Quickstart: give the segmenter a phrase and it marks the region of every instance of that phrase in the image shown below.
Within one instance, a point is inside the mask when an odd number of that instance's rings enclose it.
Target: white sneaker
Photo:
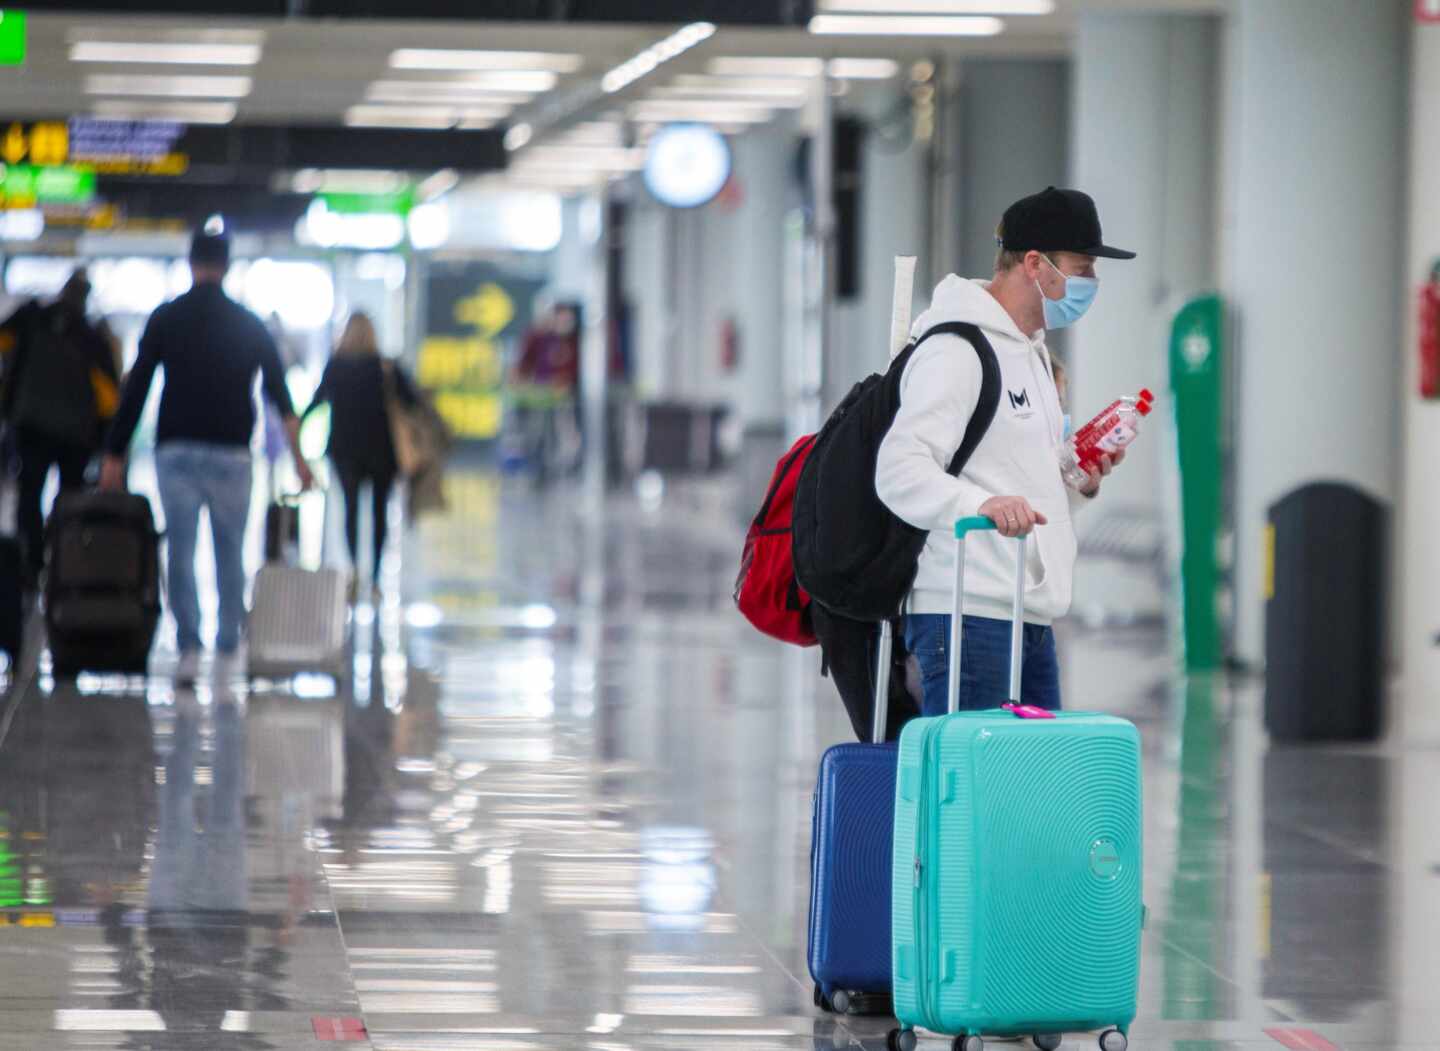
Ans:
[[[216,682],[227,683],[245,675],[248,663],[248,655],[243,644],[234,651],[229,653],[217,653],[214,663],[214,670],[213,677]]]
[[[193,685],[198,677],[200,661],[200,652],[196,650],[182,652],[176,667],[175,676],[176,681],[182,684]]]

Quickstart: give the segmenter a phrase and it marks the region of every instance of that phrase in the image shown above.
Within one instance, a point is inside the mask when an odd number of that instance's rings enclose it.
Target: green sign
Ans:
[[[0,66],[15,66],[24,64],[27,46],[26,17],[25,12],[12,10],[0,10]]]
[[[408,189],[395,193],[361,193],[324,191],[317,195],[328,210],[340,214],[379,214],[407,216],[414,204],[414,190]]]
[[[0,165],[0,197],[9,207],[29,207],[39,204],[84,204],[94,199],[96,190],[96,175],[92,170],[70,166],[38,167],[31,165]]]
[[[1182,611],[1186,668],[1191,671],[1216,669],[1223,659],[1221,601],[1221,564],[1219,547],[1223,528],[1224,454],[1224,365],[1221,299],[1213,295],[1194,299],[1180,310],[1173,324],[1170,353],[1171,382],[1174,396],[1181,490],[1182,553],[1181,557]]]

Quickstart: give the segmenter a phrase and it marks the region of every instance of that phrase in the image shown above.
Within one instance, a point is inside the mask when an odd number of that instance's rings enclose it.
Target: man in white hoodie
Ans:
[[[999,405],[992,424],[957,478],[946,471],[979,401],[983,372],[978,354],[957,335],[936,335],[917,348],[902,377],[900,407],[877,458],[876,492],[900,519],[929,532],[907,608],[904,640],[921,667],[925,716],[946,711],[954,561],[954,522],[978,514],[994,520],[999,532],[972,533],[967,541],[961,707],[967,709],[995,707],[1007,698],[1015,550],[1010,538],[1035,533],[1028,548],[1021,700],[1044,709],[1060,708],[1059,673],[1051,622],[1068,611],[1077,545],[1071,521],[1073,507],[1098,493],[1101,479],[1124,455],[1105,459],[1078,493],[1065,486],[1056,452],[1064,436],[1064,420],[1044,332],[1069,325],[1083,315],[1097,293],[1096,258],[1133,259],[1134,253],[1104,246],[1096,206],[1087,194],[1051,187],[1008,207],[996,235],[1000,252],[990,281],[946,277],[935,290],[930,308],[914,323],[915,336],[943,322],[964,321],[979,327],[993,346],[1002,373]]]

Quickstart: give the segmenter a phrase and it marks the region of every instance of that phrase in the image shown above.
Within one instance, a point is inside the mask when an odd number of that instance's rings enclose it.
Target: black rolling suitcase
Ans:
[[[158,539],[149,502],[145,497],[127,493],[87,492],[61,495],[47,524],[46,545],[45,623],[56,676],[69,677],[82,670],[144,673],[161,609]]]
[[[20,543],[15,533],[17,514],[17,496],[15,480],[7,477],[3,454],[0,454],[0,651],[8,655],[12,668],[19,660],[23,634],[23,615],[24,593],[23,567]]]
[[[22,563],[19,541],[10,536],[0,536],[0,651],[8,655],[12,668],[19,661],[23,632],[23,592]]]

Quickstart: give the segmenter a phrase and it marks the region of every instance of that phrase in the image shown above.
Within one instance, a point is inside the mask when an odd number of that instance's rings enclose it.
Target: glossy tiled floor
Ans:
[[[574,492],[540,496],[477,471],[454,478],[452,514],[410,536],[386,605],[360,608],[354,624],[354,675],[335,693],[323,679],[250,692],[231,682],[178,691],[160,674],[145,683],[87,679],[65,688],[40,677],[7,698],[0,734],[0,1048],[291,1050],[339,1037],[388,1051],[881,1048],[885,1021],[824,1017],[813,1009],[804,960],[811,786],[817,757],[847,726],[812,657],[752,635],[728,604],[738,542],[737,509],[722,485],[674,493],[657,513],[615,499],[603,519],[581,512]],[[1158,635],[1065,636],[1068,704],[1124,713],[1142,725],[1146,747],[1148,928],[1136,1049],[1440,1048],[1440,888],[1434,800],[1440,799],[1440,754],[1418,749],[1267,750],[1252,691],[1175,680]],[[1094,1047],[1093,1036],[1071,1035],[1066,1048]]]

